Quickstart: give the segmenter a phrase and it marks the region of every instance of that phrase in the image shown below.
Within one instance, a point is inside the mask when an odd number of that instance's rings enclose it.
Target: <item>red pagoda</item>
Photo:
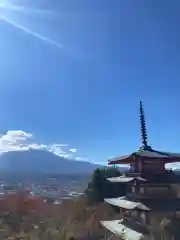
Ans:
[[[180,234],[177,238],[177,233],[176,229],[173,229],[172,224],[175,228],[179,222],[180,214],[180,199],[178,195],[177,187],[178,178],[172,170],[167,170],[164,165],[168,163],[180,162],[180,153],[174,153],[158,151],[148,145],[146,125],[142,102],[140,102],[140,120],[142,145],[139,150],[128,155],[111,159],[108,164],[110,165],[123,164],[130,164],[130,171],[123,176],[108,179],[109,181],[114,182],[127,183],[127,191],[126,196],[117,198],[105,199],[104,201],[107,203],[120,208],[119,220],[103,221],[100,223],[114,235],[120,236],[122,239],[135,240],[145,239],[164,240],[180,239]]]

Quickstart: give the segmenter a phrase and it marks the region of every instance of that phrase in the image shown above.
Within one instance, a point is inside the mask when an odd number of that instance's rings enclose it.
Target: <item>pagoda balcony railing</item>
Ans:
[[[131,216],[124,216],[123,218],[124,224],[127,224],[125,225],[130,227],[130,228],[135,225],[141,227],[146,228],[147,226],[147,222],[142,219],[138,216],[137,217]]]
[[[135,177],[140,176],[145,179],[150,183],[156,183],[158,184],[163,183],[161,184],[166,183],[170,183],[168,184],[180,182],[180,176],[179,176],[172,171],[170,170],[166,170],[162,173],[158,173],[160,174],[149,172],[133,172],[131,171],[127,172],[128,176],[131,177]]]
[[[144,198],[149,198],[153,199],[158,198],[165,198],[170,199],[176,197],[176,195],[175,194],[171,192],[167,193],[153,192],[155,193],[134,193],[131,192],[126,194],[128,197],[137,198],[143,199]]]
[[[180,177],[178,177],[175,175],[167,174],[163,174],[165,175],[159,175],[161,176],[156,175],[146,176],[146,178],[148,181],[148,183],[153,183],[158,185],[159,184],[168,184],[180,182]]]
[[[141,173],[139,172],[129,172],[127,173],[129,177],[137,177],[141,175]]]

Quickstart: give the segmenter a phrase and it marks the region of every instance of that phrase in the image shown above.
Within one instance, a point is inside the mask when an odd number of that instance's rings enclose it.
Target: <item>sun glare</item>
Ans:
[[[12,0],[11,2],[6,0],[0,0],[0,20],[12,26],[18,30],[20,30],[29,35],[30,35],[39,40],[54,46],[60,49],[64,49],[64,45],[51,39],[51,37],[45,36],[38,31],[38,32],[33,30],[32,25],[31,27],[27,26],[21,15],[14,13],[22,13],[41,14],[39,13],[45,14],[48,12],[40,9],[33,8],[29,8],[25,6],[15,5],[12,4]]]
[[[11,5],[9,0],[0,0],[0,7],[2,7],[6,6]]]
[[[4,0],[0,0],[0,8],[2,9],[6,9],[11,10],[12,8],[12,10],[16,8],[17,7],[13,5],[9,2],[11,1]]]
[[[11,8],[11,4],[9,0],[0,0],[0,17],[6,13],[6,10],[10,10]]]
[[[2,16],[11,17],[12,12],[21,12],[26,10],[26,8],[22,6],[14,5],[15,4],[11,2],[13,1],[7,0],[0,0],[0,16],[2,19]]]

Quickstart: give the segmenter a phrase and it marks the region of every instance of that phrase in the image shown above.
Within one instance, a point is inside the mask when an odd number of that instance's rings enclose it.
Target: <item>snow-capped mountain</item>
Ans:
[[[73,174],[82,174],[80,173],[87,174],[91,173],[98,167],[103,167],[100,165],[87,162],[67,159],[63,157],[57,155],[52,152],[41,150],[30,149],[26,151],[14,151],[6,152],[0,155],[0,171],[6,172],[11,173],[9,172],[16,173],[20,172],[27,173],[40,173]]]

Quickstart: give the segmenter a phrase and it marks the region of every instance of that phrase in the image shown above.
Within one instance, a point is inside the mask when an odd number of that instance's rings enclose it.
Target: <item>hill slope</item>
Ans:
[[[39,173],[44,174],[48,173],[59,174],[87,174],[91,173],[97,168],[102,166],[95,164],[94,164],[87,162],[72,160],[66,159],[62,157],[56,155],[50,152],[42,150],[29,150],[27,151],[18,151],[3,153],[0,157],[0,171],[6,173]]]

